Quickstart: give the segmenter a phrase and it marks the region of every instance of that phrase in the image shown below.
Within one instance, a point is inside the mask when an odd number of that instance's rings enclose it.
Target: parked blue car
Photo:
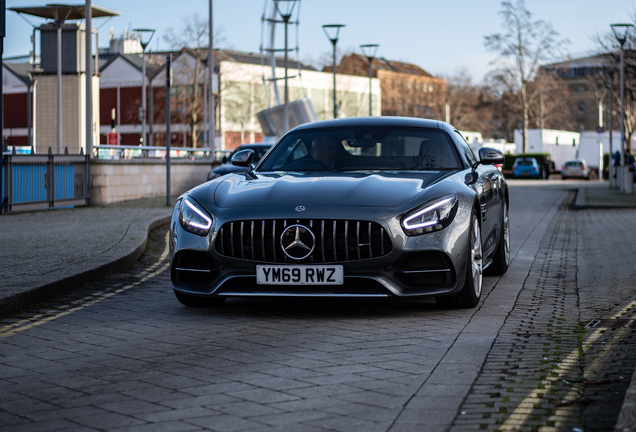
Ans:
[[[540,168],[535,158],[517,158],[513,165],[513,178],[533,178],[538,179],[540,174]]]

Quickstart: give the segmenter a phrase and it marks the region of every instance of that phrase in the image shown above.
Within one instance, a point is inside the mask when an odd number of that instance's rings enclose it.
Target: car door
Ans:
[[[477,182],[473,185],[479,198],[483,249],[485,257],[489,256],[494,250],[497,238],[497,229],[500,225],[501,213],[501,208],[499,195],[499,183],[496,177],[497,169],[489,165],[479,165],[476,169],[478,176]],[[456,130],[454,130],[456,140],[461,151],[469,164],[473,165],[477,160],[476,156],[461,134]]]

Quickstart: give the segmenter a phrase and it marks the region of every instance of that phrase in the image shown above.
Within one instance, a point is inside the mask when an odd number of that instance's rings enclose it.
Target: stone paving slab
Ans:
[[[156,227],[169,222],[172,207],[167,207],[165,197],[125,202],[101,207],[83,207],[23,213],[0,215],[0,296],[0,316],[28,307],[74,287],[89,284],[122,270],[135,262],[144,251],[149,231]]]

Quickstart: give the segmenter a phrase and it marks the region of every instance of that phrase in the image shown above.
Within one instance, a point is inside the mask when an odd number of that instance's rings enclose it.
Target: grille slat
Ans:
[[[276,222],[274,219],[272,229],[272,245],[273,257],[273,261],[276,262],[277,261],[276,256]]]
[[[356,225],[356,246],[358,259],[362,258],[361,257],[360,252],[360,222],[358,221]]]
[[[251,242],[252,256],[252,260],[255,260],[255,254],[254,239],[255,235],[254,230],[255,224],[253,220],[251,223],[251,230],[250,234]]]
[[[333,247],[334,261],[338,261],[337,256],[337,244],[336,240],[337,236],[337,223],[334,219],[333,224],[332,236],[333,240]]]
[[[225,255],[224,246],[224,230],[222,227],[220,231],[220,235],[221,241],[220,239],[221,245],[221,254],[224,255]]]
[[[240,229],[240,239],[241,257],[244,258],[245,258],[245,254],[244,237],[244,222],[241,222]]]
[[[282,220],[255,220],[233,221],[227,223],[219,229],[219,233],[215,242],[215,249],[220,255],[260,262],[287,263],[325,263],[343,261],[350,261],[380,257],[388,254],[392,251],[391,241],[387,233],[382,226],[374,222],[325,219],[300,219],[292,221]],[[302,260],[294,260],[287,257],[283,252],[280,242],[280,238],[285,228],[294,223],[303,225],[312,231],[316,242],[314,252],[308,257]]]
[[[230,226],[230,234],[231,252],[231,256],[233,257],[235,256],[234,251],[234,223],[232,222]]]
[[[348,262],[349,258],[348,241],[348,221],[345,221],[345,231],[344,235],[345,245],[345,257]]]
[[[321,241],[322,261],[325,262],[326,262],[325,253],[325,222],[323,219],[321,222]]]

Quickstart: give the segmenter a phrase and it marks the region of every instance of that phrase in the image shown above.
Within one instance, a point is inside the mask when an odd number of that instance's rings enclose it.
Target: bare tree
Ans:
[[[528,117],[529,123],[537,128],[544,129],[544,128],[553,129],[569,130],[573,128],[572,114],[568,103],[569,89],[566,82],[556,76],[556,71],[552,70],[543,70],[536,75],[534,81],[528,83],[527,88],[528,100],[532,102],[528,105]]]
[[[504,1],[500,12],[505,32],[485,36],[485,44],[486,48],[499,54],[499,58],[495,62],[497,67],[493,74],[496,80],[507,87],[507,91],[516,96],[522,112],[523,134],[523,153],[527,148],[527,133],[530,112],[529,107],[533,101],[528,96],[528,83],[534,79],[541,62],[553,59],[569,41],[558,39],[559,33],[553,29],[551,24],[541,20],[533,21],[532,15],[526,8],[524,0],[516,0],[516,2]]]
[[[182,84],[182,94],[186,101],[186,110],[185,114],[192,141],[192,147],[198,147],[198,138],[203,118],[203,102],[205,95],[202,87],[206,77],[205,62],[207,61],[208,53],[207,45],[209,40],[209,30],[208,21],[195,13],[182,19],[182,27],[177,31],[173,28],[168,28],[163,38],[172,49],[181,49],[181,55],[187,52],[194,58],[194,62],[180,61],[180,75],[179,80]],[[222,35],[223,29],[218,29],[214,36],[216,46],[223,44],[225,40]]]

